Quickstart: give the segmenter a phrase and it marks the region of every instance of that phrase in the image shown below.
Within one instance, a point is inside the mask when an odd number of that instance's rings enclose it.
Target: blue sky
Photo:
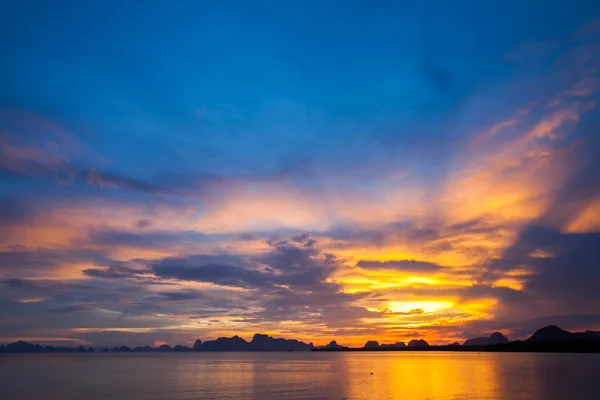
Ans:
[[[591,1],[421,2],[132,2],[11,1],[2,8],[0,43],[0,189],[4,232],[0,236],[0,300],[17,311],[0,314],[10,337],[107,343],[126,337],[133,341],[193,340],[195,335],[258,331],[304,338],[334,336],[357,342],[369,337],[394,340],[422,335],[453,341],[492,327],[517,335],[527,333],[523,320],[564,316],[575,329],[577,317],[600,324],[600,309],[585,305],[572,289],[565,296],[566,309],[547,303],[544,282],[551,280],[537,264],[538,249],[561,265],[569,263],[549,249],[558,243],[596,242],[600,196],[592,189],[597,166],[599,3]],[[505,266],[503,261],[514,248],[528,248],[534,260]],[[187,293],[178,303],[149,307],[165,289]],[[79,310],[73,322],[23,324],[62,314],[58,310]],[[524,304],[547,304],[547,310],[502,311],[518,295]],[[348,313],[338,318],[307,300],[311,294]],[[430,263],[442,269],[415,271],[399,261]],[[215,308],[213,296],[250,306]],[[574,272],[575,283],[590,277],[589,264]],[[289,304],[286,318],[265,298]],[[530,239],[542,226],[551,245]],[[197,319],[196,310],[210,310],[211,319]],[[437,329],[432,321],[449,320],[449,328]],[[129,286],[139,288],[134,297],[122,296]],[[421,310],[405,318],[400,310]],[[290,291],[282,301],[281,285]],[[119,292],[110,305],[104,301]],[[297,322],[308,328],[295,331]]]

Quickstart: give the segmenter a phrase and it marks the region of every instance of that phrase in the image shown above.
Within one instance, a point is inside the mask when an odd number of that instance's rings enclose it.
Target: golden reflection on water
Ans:
[[[355,359],[344,363],[348,369],[344,375],[348,377],[346,398],[360,399],[375,398],[398,399],[429,399],[458,398],[467,393],[474,398],[503,398],[497,371],[498,366],[494,359],[468,353],[432,353],[426,352],[408,353],[404,352],[387,354],[383,357],[372,357],[367,353],[352,355]],[[367,369],[372,370],[366,374]]]
[[[451,352],[407,352],[313,353],[196,353],[144,354],[73,354],[1,355],[0,360],[0,384],[3,400],[68,400],[72,399],[183,400],[211,399],[232,400],[248,399],[253,400],[278,399],[301,400],[363,400],[372,399],[395,400],[462,400],[466,399],[529,400],[596,400],[600,391],[600,354],[471,353]]]

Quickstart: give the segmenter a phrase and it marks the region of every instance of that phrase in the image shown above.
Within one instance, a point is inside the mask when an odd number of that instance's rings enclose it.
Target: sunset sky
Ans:
[[[249,340],[255,332],[324,344],[334,339],[344,345],[363,345],[368,339],[386,343],[421,338],[441,344],[500,331],[512,339],[524,338],[543,325],[554,324],[570,330],[600,329],[600,1],[454,1],[392,2],[364,1],[199,2],[25,1],[7,1],[0,16],[0,344],[22,339],[38,343],[103,345],[185,344],[237,334]]]

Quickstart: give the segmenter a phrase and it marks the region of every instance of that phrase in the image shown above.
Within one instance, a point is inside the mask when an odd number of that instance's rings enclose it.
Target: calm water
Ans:
[[[404,353],[182,353],[154,354],[76,354],[0,355],[0,396],[3,400],[106,399],[136,400],[141,399],[257,399],[434,399],[438,400],[479,399],[533,399],[554,400],[600,399],[600,355],[586,354],[515,354],[422,352]]]

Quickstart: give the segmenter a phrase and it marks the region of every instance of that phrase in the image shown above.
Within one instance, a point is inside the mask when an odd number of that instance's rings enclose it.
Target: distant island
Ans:
[[[198,338],[192,347],[180,345],[171,346],[167,344],[156,347],[144,346],[131,348],[127,346],[121,346],[99,349],[91,347],[69,347],[47,346],[20,341],[0,346],[0,353],[40,353],[63,352],[209,352],[237,351],[254,352],[315,351],[475,351],[498,352],[557,352],[580,353],[600,353],[600,332],[591,330],[573,333],[552,325],[537,330],[529,339],[521,341],[511,341],[500,332],[496,332],[487,337],[470,338],[461,345],[457,342],[446,345],[430,345],[423,339],[415,339],[406,344],[402,342],[397,342],[393,344],[380,344],[374,340],[367,341],[363,347],[355,348],[340,345],[334,340],[323,346],[314,346],[312,342],[308,343],[292,339],[274,338],[265,334],[255,333],[250,343],[237,335],[229,338],[225,337],[203,342]]]

